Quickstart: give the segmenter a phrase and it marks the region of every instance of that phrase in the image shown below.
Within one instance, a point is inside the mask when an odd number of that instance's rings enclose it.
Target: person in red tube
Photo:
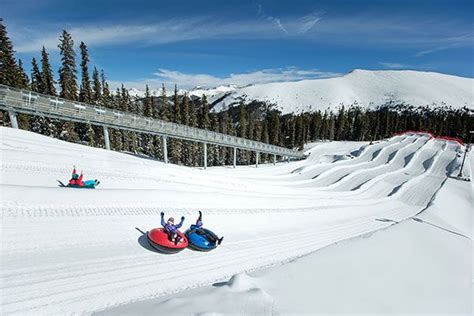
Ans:
[[[175,218],[171,217],[165,222],[164,217],[164,212],[161,212],[161,225],[163,226],[164,230],[167,234],[170,241],[175,243],[175,245],[176,245],[184,239],[178,234],[178,230],[183,224],[185,218],[183,215],[179,224],[174,224],[174,219]]]

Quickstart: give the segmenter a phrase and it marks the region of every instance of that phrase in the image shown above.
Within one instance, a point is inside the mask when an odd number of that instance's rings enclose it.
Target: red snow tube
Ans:
[[[188,246],[188,240],[182,232],[178,231],[178,235],[183,239],[177,244],[169,240],[168,235],[163,228],[155,228],[147,233],[147,238],[151,246],[160,251],[164,253],[176,253],[184,249]]]

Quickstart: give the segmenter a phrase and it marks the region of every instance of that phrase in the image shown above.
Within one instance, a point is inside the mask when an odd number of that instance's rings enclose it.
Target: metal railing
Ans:
[[[299,159],[306,157],[302,152],[282,147],[220,133],[142,116],[110,109],[97,105],[87,104],[41,94],[4,85],[0,85],[0,109],[15,113],[22,113],[90,124],[151,134],[223,146]]]

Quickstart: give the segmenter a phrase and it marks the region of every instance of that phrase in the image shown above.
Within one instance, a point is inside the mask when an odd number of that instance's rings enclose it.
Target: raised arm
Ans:
[[[185,218],[186,217],[182,216],[181,219],[180,223],[174,227],[178,229],[183,225]]]
[[[164,228],[166,226],[166,222],[164,220],[164,212],[161,212],[161,224]]]
[[[203,212],[199,211],[199,216],[197,220],[196,221],[196,226],[201,220],[202,222],[202,213]]]

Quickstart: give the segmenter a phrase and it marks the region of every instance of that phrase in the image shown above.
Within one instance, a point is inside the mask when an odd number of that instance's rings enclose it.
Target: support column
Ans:
[[[163,155],[165,164],[166,163],[168,163],[168,155],[167,142],[167,138],[166,136],[162,136],[163,150]]]
[[[108,150],[112,149],[110,147],[110,140],[108,130],[109,129],[105,126],[103,126],[104,140],[105,144],[105,148]]]
[[[259,158],[260,154],[257,150],[256,155],[256,168],[258,168],[259,162]]]
[[[287,156],[287,162],[290,163],[290,156]]]
[[[277,164],[276,163],[276,154],[274,154],[273,157],[273,165]]]
[[[208,168],[207,167],[207,143],[203,143],[203,150],[204,148],[203,152],[204,154],[203,159],[204,159],[203,161],[204,169]]]
[[[233,167],[236,168],[237,151],[237,149],[235,146],[233,149]]]
[[[12,128],[18,129],[19,128],[17,118],[17,113],[12,111],[8,111],[8,112],[10,119]]]

